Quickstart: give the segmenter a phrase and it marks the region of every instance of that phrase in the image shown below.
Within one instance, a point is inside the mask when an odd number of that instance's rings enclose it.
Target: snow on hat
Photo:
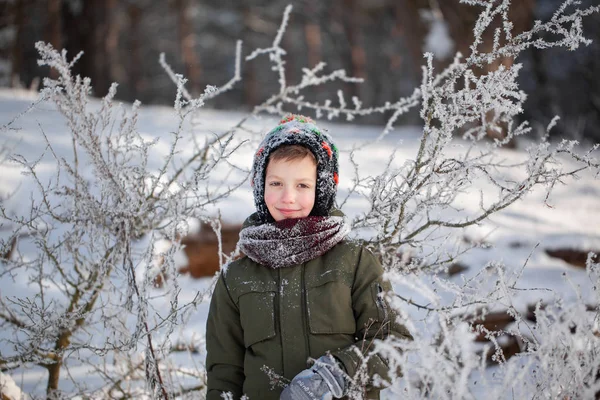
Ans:
[[[338,179],[338,151],[330,137],[315,124],[313,120],[305,116],[292,114],[281,120],[279,125],[270,131],[264,138],[255,154],[252,170],[252,183],[255,203],[258,215],[261,221],[269,222],[273,221],[264,199],[264,189],[266,169],[270,155],[274,150],[283,145],[300,145],[309,149],[314,155],[317,161],[317,175],[315,203],[310,215],[317,216],[324,216],[328,215],[333,206],[337,189]]]

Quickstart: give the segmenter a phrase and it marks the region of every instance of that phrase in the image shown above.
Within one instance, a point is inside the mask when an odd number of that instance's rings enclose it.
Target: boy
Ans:
[[[239,246],[246,256],[231,263],[218,279],[211,302],[206,333],[208,389],[207,399],[221,399],[223,393],[230,392],[236,400],[244,394],[253,400],[274,399],[296,400],[343,398],[352,389],[363,360],[360,353],[366,354],[372,339],[383,339],[391,334],[411,339],[409,332],[396,321],[396,316],[384,300],[383,293],[392,289],[390,284],[382,279],[383,268],[371,253],[357,244],[343,239],[350,229],[342,213],[333,209],[338,180],[338,153],[330,138],[307,117],[290,115],[266,136],[254,157],[252,183],[257,212],[247,219],[241,232]],[[388,373],[384,359],[374,356],[369,359],[366,370],[369,379],[376,374],[385,379]],[[368,382],[365,388],[367,399],[379,399],[379,391]],[[273,382],[272,376],[283,377],[286,382]],[[307,370],[309,358],[318,360]]]

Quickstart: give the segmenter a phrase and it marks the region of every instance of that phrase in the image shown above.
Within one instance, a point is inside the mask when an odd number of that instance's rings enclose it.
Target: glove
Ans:
[[[302,371],[294,377],[290,384],[284,389],[279,400],[330,400],[334,397],[339,398],[343,397],[347,392],[347,385],[344,377],[345,373],[333,357],[329,355],[325,355],[316,360],[315,364],[310,368]]]

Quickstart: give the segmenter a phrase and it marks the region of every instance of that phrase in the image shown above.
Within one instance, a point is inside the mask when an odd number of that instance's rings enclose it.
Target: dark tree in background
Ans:
[[[22,47],[24,27],[28,21],[26,10],[34,1],[16,0],[12,2],[6,1],[0,2],[0,83],[4,86],[12,86],[18,83],[19,79],[20,71],[25,68]]]
[[[63,28],[65,32],[63,46],[71,54],[75,54],[79,51],[84,51],[85,55],[76,65],[75,71],[80,74],[91,78],[96,91],[95,95],[100,96],[105,94],[113,80],[111,72],[111,64],[117,61],[115,41],[111,39],[111,33],[115,32],[115,7],[117,2],[113,0],[87,0],[80,3],[80,9],[75,9],[66,2],[63,7]]]
[[[471,52],[470,48],[473,36],[473,28],[477,21],[481,8],[462,4],[457,0],[401,0],[397,13],[401,26],[405,27],[405,34],[413,63],[412,63],[415,79],[417,79],[420,71],[419,57],[423,50],[423,44],[436,18],[444,22],[449,36],[454,44],[454,50],[460,52],[464,57],[468,57]],[[513,4],[509,11],[509,19],[513,25],[513,31],[520,32],[531,29],[533,23],[535,0],[520,0]],[[490,53],[493,49],[495,31],[502,28],[503,21],[497,17],[485,32],[478,47],[480,51]],[[473,71],[480,76],[496,70],[501,66],[508,67],[512,66],[515,61],[512,57],[506,56],[497,59],[481,68],[477,68]],[[503,139],[506,134],[506,127],[499,131],[491,129],[486,132],[489,138]],[[455,52],[443,58],[437,57],[436,67],[440,69],[447,66]],[[491,121],[495,113],[491,111],[486,114],[486,120]],[[505,41],[501,35],[498,45],[503,45]],[[516,143],[512,141],[508,144],[513,147]],[[428,18],[422,18],[427,14]]]
[[[55,48],[59,49],[63,47],[63,34],[62,29],[63,25],[62,20],[62,0],[48,0],[47,5],[47,13],[45,37],[47,42],[51,44]],[[52,79],[58,79],[58,72],[54,69],[49,72]]]
[[[200,5],[194,4],[192,0],[173,0],[172,5],[177,16],[177,24],[178,38],[180,49],[180,53],[184,68],[184,74],[188,81],[188,89],[195,93],[197,93],[202,90],[202,67],[196,51],[197,45],[196,46],[197,36],[194,31],[194,15]]]
[[[523,61],[526,68],[522,82],[522,88],[530,94],[524,117],[542,123],[557,115],[561,117],[556,130],[565,136],[580,140],[585,139],[600,143],[600,16],[596,13],[583,21],[583,28],[586,32],[587,37],[594,40],[591,45],[574,52],[562,52],[549,49],[549,51],[533,50],[528,53],[528,57]],[[538,1],[535,13],[535,19],[549,18],[560,3],[559,0]],[[598,4],[598,0],[583,0],[584,5]]]
[[[38,68],[33,43],[41,39],[58,48],[65,48],[71,56],[82,50],[86,54],[76,65],[75,72],[91,78],[97,97],[105,94],[111,82],[119,82],[119,98],[128,101],[138,99],[145,103],[171,104],[175,89],[158,63],[159,54],[164,53],[171,66],[188,79],[187,89],[194,94],[202,93],[207,84],[217,85],[226,82],[233,73],[236,39],[244,40],[244,55],[250,49],[269,46],[276,32],[283,10],[290,1],[176,0],[158,2],[147,0],[15,0],[0,2],[0,86],[37,86],[45,71]],[[425,42],[433,26],[431,16],[443,19],[455,49],[468,56],[473,26],[480,7],[460,4],[460,0],[302,0],[295,3],[283,44],[286,50],[286,79],[294,83],[302,73],[301,68],[314,66],[325,60],[328,70],[343,69],[350,75],[366,79],[364,84],[334,84],[307,94],[309,100],[336,100],[338,90],[343,90],[347,98],[358,95],[366,106],[382,104],[408,94],[419,83]],[[545,126],[556,113],[562,117],[555,135],[600,141],[600,45],[596,42],[573,55],[552,50],[545,52],[530,49],[519,62],[523,63],[522,86],[530,94],[527,117]],[[248,108],[264,99],[278,87],[278,80],[267,59],[260,57],[243,65],[243,84],[210,103],[215,108]],[[536,19],[545,19],[560,4],[562,0],[513,0],[511,17],[517,31],[525,29]],[[600,17],[596,14],[585,21],[584,30],[590,38],[600,38]],[[386,117],[373,115],[357,122],[380,123]],[[481,47],[491,47],[494,33],[490,31]],[[404,122],[415,123],[418,116],[414,113],[404,116]],[[436,58],[436,67],[441,68],[452,59]],[[582,7],[593,4],[598,0],[582,0]],[[501,64],[509,65],[516,60],[506,59]],[[496,69],[500,62],[489,66]]]

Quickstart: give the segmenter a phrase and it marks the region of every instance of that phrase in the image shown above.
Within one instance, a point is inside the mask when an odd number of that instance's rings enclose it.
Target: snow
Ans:
[[[423,50],[434,54],[435,58],[441,60],[447,59],[454,55],[455,44],[450,35],[448,23],[443,18],[439,10],[433,11],[427,10],[423,10],[421,17],[424,20],[429,23],[429,31],[425,38],[425,42],[423,45]]]
[[[545,249],[564,248],[600,251],[600,201],[600,180],[591,173],[583,172],[579,180],[569,180],[567,185],[556,187],[547,203],[544,190],[534,190],[522,200],[501,211],[479,224],[456,233],[456,239],[485,242],[486,246],[475,248],[459,259],[469,269],[449,281],[458,285],[483,273],[491,277],[501,273],[509,277],[519,275],[518,284],[519,288],[544,288],[549,290],[522,290],[511,300],[516,310],[525,311],[528,305],[560,293],[566,303],[580,296],[585,301],[592,299],[595,282],[591,282],[584,269],[574,267],[545,253]],[[418,149],[419,127],[398,128],[379,141],[372,141],[381,131],[380,127],[341,125],[329,122],[317,122],[327,130],[340,149],[340,181],[338,199],[342,199],[352,185],[352,167],[347,150],[357,145],[367,145],[355,153],[355,159],[366,174],[376,175],[386,168],[387,155],[400,143],[396,151],[395,165],[402,165],[406,160],[413,159]],[[68,135],[63,134],[66,123],[52,105],[44,103],[16,123],[17,131],[1,131],[0,143],[29,159],[41,159],[37,169],[43,181],[53,178],[54,168],[47,154],[42,156],[46,147],[39,137],[42,130],[52,140],[59,155],[69,154],[71,142]],[[185,276],[177,278],[181,290],[180,301],[191,300],[199,290],[205,298],[192,312],[193,316],[185,326],[171,335],[170,341],[188,343],[198,336],[203,337],[208,309],[207,292],[214,281],[208,278],[195,281]],[[169,132],[173,130],[177,122],[171,107],[141,107],[138,127],[144,139],[160,139],[152,154],[156,163],[168,153]],[[5,162],[1,166],[0,193],[9,212],[23,212],[35,190],[34,183],[14,164]],[[45,392],[46,371],[36,367],[29,369],[17,369],[0,376],[5,387],[18,394],[18,385],[24,392],[39,396]],[[225,221],[240,223],[254,211],[251,186],[246,183],[211,212],[219,213]],[[0,89],[0,126],[4,125],[26,109],[35,97],[29,92]],[[198,125],[216,131],[229,127],[243,115],[239,113],[202,109],[196,119]],[[0,296],[5,299],[18,294],[35,293],[35,287],[20,275],[12,277],[0,276]],[[411,287],[408,281],[394,283],[395,291],[419,304],[428,304],[427,290],[434,290],[436,278],[425,288],[416,283]],[[341,208],[350,219],[364,211],[369,201],[354,195]],[[205,351],[202,347],[198,354],[174,355],[171,361],[184,367],[204,364]],[[526,158],[527,139],[522,139],[517,150],[500,150],[504,161],[518,163]],[[251,144],[239,149],[232,162],[248,171],[251,165],[254,148]],[[402,309],[416,321],[423,321],[423,325],[415,325],[413,329],[426,329],[427,313],[402,303]],[[460,198],[460,208],[475,212],[480,209],[480,197],[467,194]],[[91,387],[97,384],[87,368],[77,367],[68,371]],[[485,390],[482,380],[494,383],[493,368],[485,370],[484,377],[470,376],[470,384]],[[252,121],[254,127],[265,132],[277,124],[273,118]],[[213,186],[218,187],[227,176],[220,170],[210,177]],[[158,289],[154,306],[168,308],[169,298],[160,298]],[[457,139],[450,151],[460,154],[462,139]],[[10,352],[7,342],[1,340],[0,353]],[[454,243],[442,243],[438,250],[442,252]],[[468,332],[457,330],[453,334],[469,336]],[[564,159],[565,165],[572,165],[571,161]],[[0,332],[0,340],[7,336]],[[467,348],[469,342],[461,342]],[[492,267],[501,263],[501,268]],[[473,193],[480,187],[474,186]]]
[[[2,398],[8,400],[27,400],[29,397],[24,393],[21,390],[15,383],[11,376],[3,374],[4,373],[0,372],[0,393],[2,394]]]

